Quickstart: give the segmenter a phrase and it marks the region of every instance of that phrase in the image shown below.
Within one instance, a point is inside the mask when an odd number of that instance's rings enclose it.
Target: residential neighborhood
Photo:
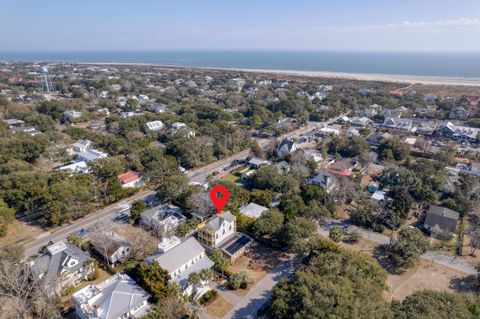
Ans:
[[[4,262],[4,279],[26,280],[35,292],[35,298],[52,306],[37,318],[164,318],[158,315],[176,308],[175,318],[297,318],[288,311],[299,307],[292,298],[305,290],[320,301],[326,289],[352,289],[347,292],[365,304],[369,297],[391,313],[393,305],[431,290],[468,304],[475,293],[480,242],[480,114],[478,107],[480,91],[474,87],[375,82],[229,70],[208,70],[139,65],[109,65],[62,63],[0,63],[0,173],[0,246]],[[211,189],[218,184],[227,188],[230,195],[223,208],[217,211],[210,199]],[[346,285],[331,280],[320,286],[321,273],[353,272]],[[54,90],[46,93],[42,84],[42,68],[47,68]],[[2,309],[16,306],[6,302]]]

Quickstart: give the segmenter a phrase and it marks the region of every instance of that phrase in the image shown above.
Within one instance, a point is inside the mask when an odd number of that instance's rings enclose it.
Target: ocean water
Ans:
[[[362,52],[266,51],[104,51],[32,52],[0,52],[0,61],[33,61],[56,62],[143,63],[163,65],[189,67],[208,67],[300,71],[318,71],[375,74],[427,76],[455,77],[464,78],[480,78],[480,53],[394,53]]]

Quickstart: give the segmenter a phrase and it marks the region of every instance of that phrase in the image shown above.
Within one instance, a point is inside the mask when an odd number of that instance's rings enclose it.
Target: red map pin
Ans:
[[[215,206],[219,215],[222,211],[224,207],[228,201],[230,196],[228,188],[222,185],[215,185],[211,190],[209,195],[211,200]]]

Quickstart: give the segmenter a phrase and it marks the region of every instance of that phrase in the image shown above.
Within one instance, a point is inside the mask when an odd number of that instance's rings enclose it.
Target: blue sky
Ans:
[[[245,0],[239,1],[221,0],[182,0],[166,1],[156,0],[82,0],[78,1],[62,0],[0,0],[0,50],[179,50],[190,49],[213,50],[270,50],[412,51],[461,51],[480,52],[480,0],[339,0],[335,1],[285,0]]]

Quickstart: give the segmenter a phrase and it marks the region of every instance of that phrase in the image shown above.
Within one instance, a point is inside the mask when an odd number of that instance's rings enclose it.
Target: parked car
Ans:
[[[214,171],[212,175],[215,176],[221,175],[220,174],[220,172],[218,171]]]

